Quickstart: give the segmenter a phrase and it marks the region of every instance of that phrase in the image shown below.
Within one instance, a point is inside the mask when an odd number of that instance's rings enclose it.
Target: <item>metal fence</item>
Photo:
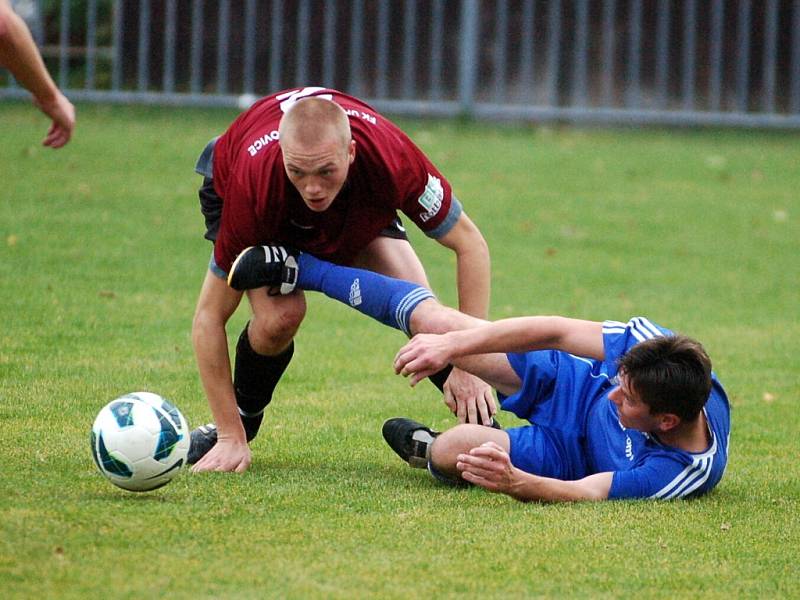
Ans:
[[[16,0],[17,9],[27,18],[54,78],[73,100],[244,107],[256,96],[292,86],[323,85],[360,96],[380,110],[397,114],[449,116],[461,115],[490,119],[636,124],[709,125],[800,128],[800,0],[134,0]],[[0,75],[0,98],[25,95],[10,77]]]

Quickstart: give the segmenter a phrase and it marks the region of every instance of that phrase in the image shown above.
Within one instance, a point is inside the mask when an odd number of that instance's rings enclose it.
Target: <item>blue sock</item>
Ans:
[[[329,297],[349,305],[360,312],[394,328],[399,329],[410,336],[409,323],[411,313],[421,301],[435,296],[430,290],[417,284],[393,278],[363,269],[340,266],[317,258],[304,252],[298,259],[298,276],[297,287],[302,289],[322,292]]]

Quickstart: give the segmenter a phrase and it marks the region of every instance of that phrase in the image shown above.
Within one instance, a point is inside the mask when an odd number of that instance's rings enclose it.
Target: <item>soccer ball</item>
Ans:
[[[94,422],[91,434],[92,453],[97,467],[113,484],[130,491],[148,491],[164,486],[176,476],[186,459],[190,443],[188,423],[178,409],[159,395],[148,392],[135,392],[117,398],[101,409]]]

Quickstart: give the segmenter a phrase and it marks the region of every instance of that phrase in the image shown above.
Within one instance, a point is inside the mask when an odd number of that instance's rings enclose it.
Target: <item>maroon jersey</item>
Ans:
[[[216,193],[223,199],[222,219],[214,250],[216,266],[227,272],[238,253],[248,246],[269,243],[286,244],[338,263],[348,263],[385,228],[390,226],[399,209],[426,232],[435,237],[451,210],[452,194],[450,185],[428,159],[401,130],[362,101],[334,90],[322,88],[302,88],[283,92],[264,98],[240,115],[216,142],[213,158],[213,182]],[[295,101],[308,95],[331,99],[343,107],[349,117],[353,138],[356,142],[356,154],[343,187],[329,208],[323,212],[315,212],[306,207],[301,196],[285,174],[278,136],[278,128],[281,117]]]

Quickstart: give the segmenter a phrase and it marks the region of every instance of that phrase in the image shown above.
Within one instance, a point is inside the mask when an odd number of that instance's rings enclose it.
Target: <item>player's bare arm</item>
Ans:
[[[460,312],[484,319],[488,316],[490,285],[490,257],[488,247],[478,228],[466,214],[462,213],[453,228],[438,241],[455,252],[457,259],[457,281]],[[489,423],[497,410],[491,387],[484,381],[456,367],[452,372],[444,386],[444,402],[457,417],[459,422],[482,423]]]
[[[610,472],[597,473],[576,481],[566,481],[534,475],[523,471],[513,466],[507,451],[494,442],[487,442],[465,454],[459,454],[456,466],[464,480],[494,492],[503,493],[523,502],[532,501],[559,502],[566,501],[607,500],[614,475]]]
[[[471,328],[448,332],[440,335],[432,334],[417,335],[398,351],[394,364],[396,372],[405,376],[411,376],[411,384],[415,384],[428,373],[434,372],[450,362],[464,367],[462,359],[467,356],[500,352],[521,352],[544,349],[555,349],[590,358],[603,359],[602,323],[561,317],[535,316],[505,319]]]
[[[192,467],[194,472],[214,470],[242,472],[250,465],[250,452],[236,403],[231,376],[231,369],[225,325],[239,304],[242,294],[229,287],[225,281],[208,271],[202,287],[193,322],[192,335],[199,372],[218,431],[218,443]]]
[[[488,316],[490,288],[490,258],[488,245],[477,227],[466,214],[462,213],[459,218],[449,232],[436,241],[455,252],[457,261],[457,279],[459,306],[460,311],[485,320]]]
[[[52,119],[52,123],[42,144],[57,149],[69,142],[75,123],[75,108],[58,88],[47,70],[26,24],[13,10],[8,0],[0,0],[0,65],[7,67],[17,81],[33,95],[36,106]]]

